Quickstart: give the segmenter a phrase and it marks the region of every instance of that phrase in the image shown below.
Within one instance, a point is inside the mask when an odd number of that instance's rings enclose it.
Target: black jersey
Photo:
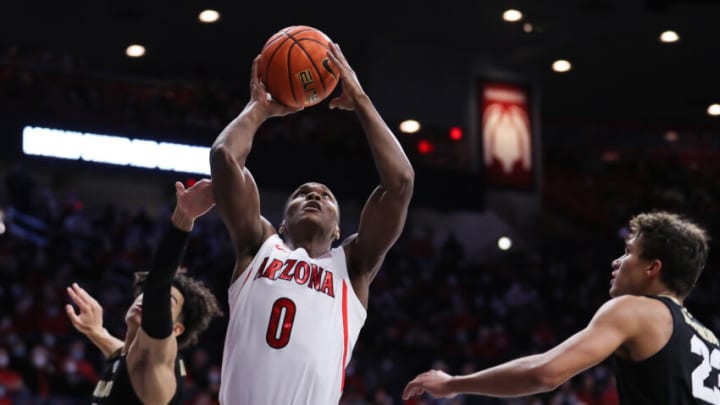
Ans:
[[[119,404],[128,405],[143,404],[136,394],[132,386],[128,372],[125,354],[121,354],[119,349],[115,354],[111,355],[106,361],[101,377],[93,393],[92,405],[112,405]],[[175,394],[167,405],[179,405],[182,401],[182,397],[184,378],[186,374],[183,362],[178,356],[176,360],[175,373],[177,386]]]
[[[720,405],[720,348],[717,337],[701,324],[682,306],[671,298],[662,296],[651,297],[662,301],[670,310],[673,320],[673,331],[667,344],[658,352],[646,360],[634,362],[615,356],[618,393],[621,405]]]

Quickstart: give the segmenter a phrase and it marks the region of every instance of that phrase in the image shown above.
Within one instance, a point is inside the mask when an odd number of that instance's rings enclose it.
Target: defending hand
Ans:
[[[78,308],[79,312],[78,314],[70,303],[66,305],[66,311],[69,318],[74,327],[80,332],[87,336],[100,333],[103,329],[103,310],[101,305],[90,295],[76,283],[73,283],[71,287],[66,288],[68,295]]]
[[[195,219],[207,213],[215,204],[212,186],[212,181],[208,179],[202,179],[196,182],[192,187],[186,189],[182,182],[175,182],[177,204],[173,213],[172,220],[173,224],[180,229],[187,231],[191,231]]]
[[[448,382],[452,377],[443,371],[435,370],[431,370],[417,376],[417,377],[407,384],[403,392],[402,399],[406,400],[413,397],[421,395],[426,392],[435,397],[452,397],[456,395],[448,390],[447,385]]]

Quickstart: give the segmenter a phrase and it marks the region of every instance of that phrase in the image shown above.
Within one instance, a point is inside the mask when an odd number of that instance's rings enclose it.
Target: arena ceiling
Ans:
[[[0,48],[17,47],[25,50],[48,49],[76,54],[91,70],[155,78],[200,76],[243,79],[247,76],[249,63],[269,36],[283,26],[302,24],[318,26],[340,43],[359,73],[372,63],[368,42],[390,38],[428,46],[427,58],[434,58],[434,50],[446,47],[476,55],[494,66],[518,73],[541,85],[543,118],[555,122],[571,124],[572,120],[628,124],[720,128],[720,117],[709,117],[706,111],[710,103],[720,103],[720,51],[719,40],[720,2],[708,0],[562,0],[540,1],[523,0],[427,1],[389,0],[344,1],[291,1],[83,0],[25,0],[4,3],[0,17]],[[211,7],[223,13],[219,22],[211,25],[198,23],[198,11]],[[147,46],[147,56],[132,61],[123,55],[126,45],[137,42]],[[506,8],[517,8],[525,14],[522,22],[508,23],[500,18]],[[550,66],[558,58],[570,60],[574,68],[566,74],[553,73]],[[674,30],[681,36],[678,43],[664,45],[657,40],[662,30]],[[532,23],[532,33],[523,31],[523,24]]]

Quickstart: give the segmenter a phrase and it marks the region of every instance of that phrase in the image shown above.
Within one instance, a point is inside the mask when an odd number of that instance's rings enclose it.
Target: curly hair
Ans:
[[[210,322],[214,317],[218,317],[223,315],[216,298],[208,288],[201,282],[193,279],[183,274],[180,270],[173,278],[173,286],[177,288],[183,296],[184,302],[179,318],[185,327],[185,331],[178,336],[178,348],[182,349],[197,343],[199,335],[208,328]],[[148,272],[135,272],[135,297],[141,294],[143,289],[143,285],[147,278]]]
[[[709,249],[708,245],[709,239],[707,231],[698,225],[685,218],[673,213],[659,211],[650,213],[642,213],[632,218],[629,223],[630,231],[630,238],[637,236],[641,247],[641,257],[647,260],[659,259],[662,263],[660,279],[667,287],[683,297],[688,295],[696,283],[705,265]]]

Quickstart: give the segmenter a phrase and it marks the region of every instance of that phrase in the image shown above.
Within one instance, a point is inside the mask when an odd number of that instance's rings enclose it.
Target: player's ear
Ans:
[[[649,276],[654,276],[659,277],[662,267],[662,261],[658,259],[653,259],[655,260],[650,261],[647,266],[646,269],[646,274]]]
[[[173,335],[177,337],[183,334],[185,330],[185,325],[179,322],[176,322],[173,326]]]
[[[280,225],[278,229],[278,234],[282,235],[286,233],[286,229],[285,222],[283,219],[283,221]]]
[[[336,226],[335,230],[333,234],[334,240],[339,240],[341,235],[339,226]]]

